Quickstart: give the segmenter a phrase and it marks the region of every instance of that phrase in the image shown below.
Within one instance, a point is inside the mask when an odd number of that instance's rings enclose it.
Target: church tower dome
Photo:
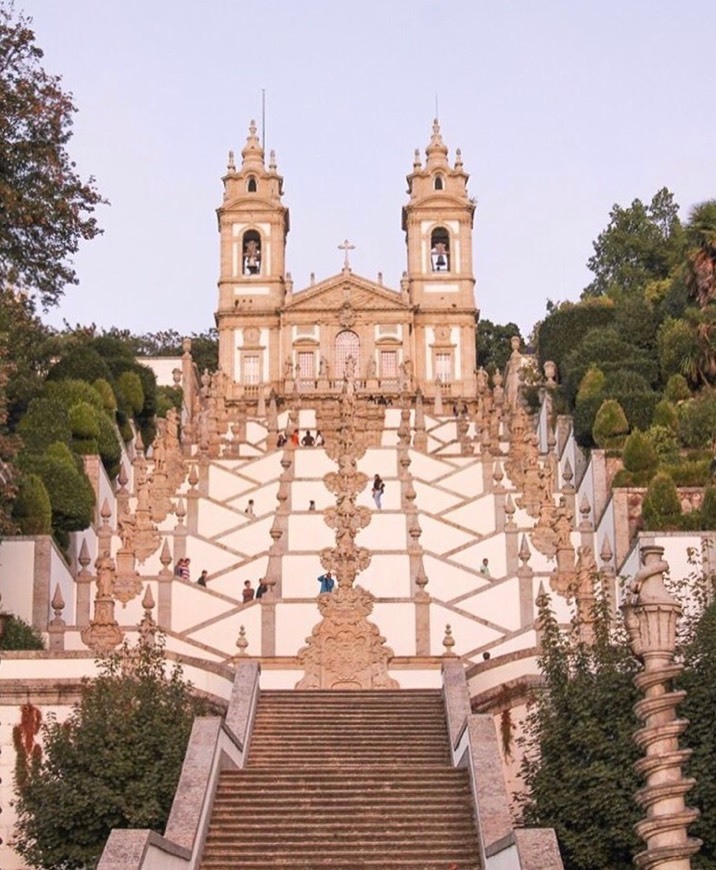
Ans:
[[[454,165],[450,165],[447,146],[442,139],[439,122],[435,119],[423,167],[417,150],[411,174],[407,176],[409,200],[403,208],[402,225],[406,235],[407,269],[403,283],[416,310],[415,337],[420,377],[428,384],[440,383],[443,394],[466,397],[475,395],[475,340],[477,313],[474,296],[475,284],[472,257],[472,234],[475,205],[467,190],[468,174],[464,171],[461,152],[457,150]]]

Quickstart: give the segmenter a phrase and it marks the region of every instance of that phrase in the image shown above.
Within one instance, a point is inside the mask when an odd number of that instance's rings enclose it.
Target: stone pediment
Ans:
[[[290,301],[286,302],[285,313],[311,311],[340,311],[348,302],[354,310],[395,311],[405,312],[410,310],[410,305],[402,300],[400,293],[388,289],[376,283],[349,273],[335,276],[307,289],[295,293]]]

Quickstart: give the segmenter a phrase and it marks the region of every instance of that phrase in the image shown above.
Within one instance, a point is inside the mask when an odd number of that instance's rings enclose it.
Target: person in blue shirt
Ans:
[[[330,571],[329,571],[324,574],[320,575],[317,579],[320,584],[320,594],[332,592],[335,582]]]

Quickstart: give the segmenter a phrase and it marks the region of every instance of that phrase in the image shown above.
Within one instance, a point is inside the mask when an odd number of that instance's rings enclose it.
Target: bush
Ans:
[[[48,381],[45,386],[44,393],[49,398],[55,399],[60,402],[69,410],[74,406],[80,403],[85,403],[97,410],[103,410],[102,399],[98,392],[87,382],[75,379],[68,379],[60,381]]]
[[[606,379],[604,374],[596,365],[592,365],[587,371],[581,381],[578,390],[576,398],[577,402],[595,398],[603,394],[605,387]]]
[[[602,403],[596,415],[592,432],[592,436],[596,445],[603,449],[622,448],[629,430],[628,421],[620,404],[616,400],[608,399]]]
[[[678,433],[682,443],[687,447],[709,447],[716,432],[716,391],[708,390],[680,406]]]
[[[104,411],[98,415],[99,428],[98,447],[100,456],[104,467],[110,479],[114,478],[119,472],[121,457],[121,448],[118,437],[116,428],[109,416]]]
[[[112,374],[107,364],[96,350],[86,345],[76,345],[63,354],[62,358],[53,366],[47,376],[49,381],[60,381],[70,379],[82,380],[91,383],[100,378],[112,382]]]
[[[573,422],[575,438],[579,445],[586,448],[590,448],[595,446],[592,431],[593,433],[594,422],[598,411],[604,401],[604,395],[598,395],[598,396],[577,400],[573,413]]]
[[[652,422],[655,408],[659,400],[659,394],[653,391],[646,392],[622,392],[608,394],[621,405],[631,428],[638,428],[643,431],[649,428]]]
[[[648,486],[654,474],[653,470],[649,469],[634,472],[621,468],[615,475],[612,481],[612,488],[629,487],[637,487],[642,488]]]
[[[706,530],[716,530],[716,486],[707,486],[705,490],[701,508],[702,528]]]
[[[710,474],[709,470],[710,460],[706,459],[701,460],[681,461],[675,464],[664,465],[664,469],[670,476],[677,486],[704,486],[710,481]]]
[[[183,390],[179,387],[157,386],[157,411],[156,413],[158,417],[166,417],[167,412],[172,408],[180,411],[182,407],[183,395]]]
[[[673,430],[667,427],[660,425],[654,425],[649,428],[645,434],[649,442],[655,451],[659,461],[663,463],[675,463],[679,458],[679,447],[677,438]]]
[[[99,395],[101,399],[103,409],[113,418],[117,408],[117,400],[113,389],[109,382],[102,378],[98,378],[93,384],[93,388]]]
[[[650,472],[654,470],[658,463],[658,459],[657,454],[649,440],[641,431],[637,429],[628,436],[625,442],[623,452],[624,468],[631,472]]]
[[[682,319],[667,318],[659,328],[657,341],[659,365],[662,376],[665,380],[676,374],[683,375],[684,360],[691,356],[696,343],[695,331],[688,322]]]
[[[100,427],[97,410],[86,402],[81,402],[70,408],[70,422],[72,430],[72,444],[74,451],[81,455],[95,454],[99,452],[97,440],[100,433]],[[101,410],[99,413],[104,414]]]
[[[685,377],[680,374],[674,374],[668,379],[664,393],[665,398],[674,404],[691,398],[692,394]]]
[[[68,412],[61,402],[53,399],[39,397],[31,401],[27,412],[18,425],[18,433],[21,437],[27,452],[39,453],[45,450],[51,443],[58,442],[69,443],[71,436],[71,430]]]
[[[143,408],[145,399],[141,381],[136,372],[130,371],[123,371],[117,378],[117,387],[122,396],[134,415],[139,415]]]
[[[6,624],[4,633],[0,641],[0,649],[7,650],[41,650],[45,649],[45,644],[41,633],[23,620],[15,615],[11,615]]]
[[[541,322],[537,335],[537,347],[540,366],[550,359],[560,368],[560,379],[564,377],[562,370],[563,361],[588,332],[596,327],[607,326],[614,321],[614,306],[612,301],[607,299],[595,299],[576,304],[564,303]]]
[[[660,472],[653,478],[647,490],[642,506],[642,513],[645,530],[678,530],[681,526],[682,513],[676,485],[668,473]]]
[[[676,407],[670,400],[663,399],[656,404],[654,409],[653,422],[654,426],[670,429],[673,434],[678,430],[678,412]]]
[[[22,477],[19,483],[18,493],[13,506],[12,516],[17,523],[21,534],[30,535],[46,535],[52,533],[52,511],[50,499],[46,488],[41,478],[35,474],[29,474]]]

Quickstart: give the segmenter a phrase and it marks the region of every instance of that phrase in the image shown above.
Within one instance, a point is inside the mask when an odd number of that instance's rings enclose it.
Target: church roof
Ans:
[[[368,279],[360,277],[349,271],[343,271],[293,295],[291,299],[286,300],[284,311],[289,312],[296,312],[308,310],[339,310],[349,303],[352,308],[364,310],[400,311],[405,312],[411,310],[410,303],[403,300],[400,293]]]

